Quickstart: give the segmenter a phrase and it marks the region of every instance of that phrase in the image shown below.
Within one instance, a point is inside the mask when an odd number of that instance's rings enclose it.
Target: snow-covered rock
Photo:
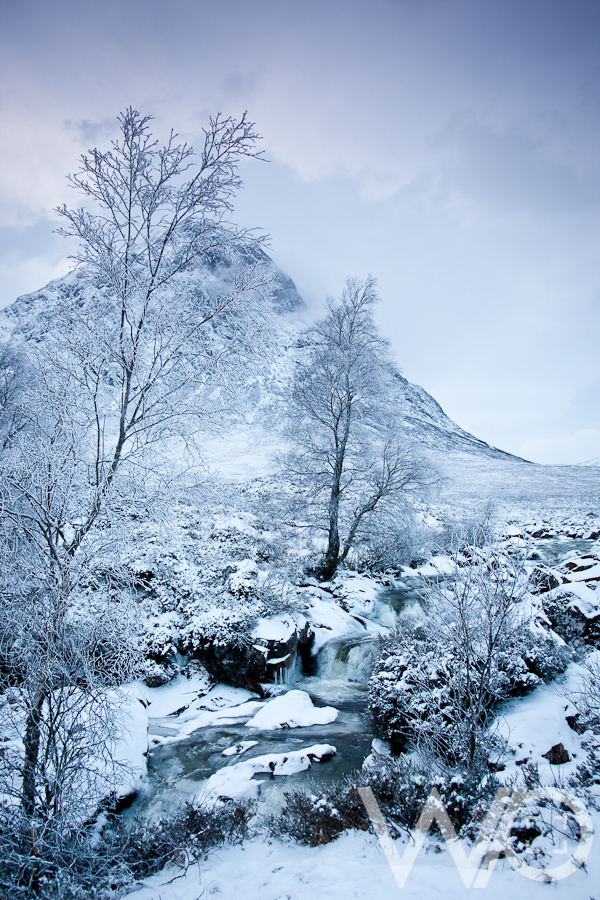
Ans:
[[[324,762],[336,754],[336,748],[328,744],[319,744],[300,750],[283,753],[269,753],[223,768],[212,775],[203,786],[199,798],[257,799],[261,785],[252,778],[257,774],[271,774],[275,776],[287,776],[309,769],[313,762]]]
[[[308,727],[315,725],[324,725],[335,721],[338,715],[338,711],[332,707],[315,707],[310,697],[306,692],[299,690],[292,690],[271,700],[264,706],[246,723],[247,727],[263,730],[270,730],[282,728]]]

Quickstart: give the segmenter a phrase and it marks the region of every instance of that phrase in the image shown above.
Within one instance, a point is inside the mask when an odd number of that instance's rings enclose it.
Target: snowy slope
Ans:
[[[208,456],[220,462],[217,468],[227,471],[227,460],[235,475],[235,456],[246,474],[264,474],[269,471],[269,460],[280,445],[286,405],[294,365],[306,344],[299,336],[306,324],[306,307],[292,280],[280,270],[266,254],[257,250],[252,260],[268,271],[272,278],[272,301],[277,315],[276,351],[246,388],[245,426],[238,423],[225,441],[208,441]],[[397,403],[398,416],[410,437],[434,453],[461,452],[486,458],[520,462],[518,458],[492,447],[468,433],[447,417],[437,402],[421,387],[410,383],[398,373],[395,379],[393,402]],[[14,341],[43,342],[57,305],[64,297],[74,300],[81,315],[105,290],[91,273],[84,268],[76,270],[33,293],[19,298],[0,314],[0,339],[9,337]],[[198,264],[186,274],[186,290],[190,285],[201,294],[212,295],[229,290],[241,266],[221,259],[209,264]],[[247,468],[249,457],[255,462],[250,473]]]

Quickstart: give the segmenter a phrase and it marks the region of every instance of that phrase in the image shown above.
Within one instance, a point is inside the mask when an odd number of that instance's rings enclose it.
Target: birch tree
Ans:
[[[315,512],[317,524],[327,535],[327,544],[320,570],[323,578],[331,578],[376,513],[400,501],[426,483],[430,474],[428,468],[410,443],[404,439],[389,401],[393,380],[393,370],[388,343],[380,335],[372,313],[378,300],[373,277],[363,280],[348,278],[340,299],[330,299],[327,304],[327,314],[306,333],[305,341],[310,348],[305,359],[298,365],[292,389],[290,438],[294,447],[285,459],[285,470],[295,485],[307,511]]]
[[[41,726],[52,691],[70,689],[60,636],[71,630],[71,600],[88,576],[97,550],[117,538],[124,511],[159,487],[161,449],[166,460],[218,414],[227,401],[229,387],[267,346],[270,318],[269,285],[257,236],[230,223],[233,197],[241,184],[237,171],[240,158],[261,156],[255,149],[258,136],[245,115],[238,120],[218,115],[209,122],[199,154],[172,133],[163,147],[150,135],[150,118],[130,108],[119,116],[120,135],[106,152],[95,149],[82,156],[80,169],[69,181],[83,196],[84,205],[57,209],[65,224],[62,233],[80,240],[74,259],[83,268],[78,278],[64,284],[48,335],[30,350],[32,377],[21,399],[20,427],[7,439],[0,463],[0,498],[3,532],[0,550],[14,578],[2,581],[0,599],[14,608],[16,598],[46,605],[56,637],[43,655],[25,654],[32,665],[39,660],[23,721],[22,810],[31,817],[41,801]],[[226,291],[198,282],[195,265],[202,261],[211,269],[222,265],[234,273]],[[27,635],[26,618],[21,642],[40,640],[37,632]]]

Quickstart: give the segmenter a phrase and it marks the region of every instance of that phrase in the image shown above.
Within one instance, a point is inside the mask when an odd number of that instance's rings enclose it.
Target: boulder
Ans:
[[[569,762],[571,758],[568,752],[565,748],[562,743],[560,743],[553,746],[547,753],[543,754],[543,757],[547,759],[551,765],[560,765]]]

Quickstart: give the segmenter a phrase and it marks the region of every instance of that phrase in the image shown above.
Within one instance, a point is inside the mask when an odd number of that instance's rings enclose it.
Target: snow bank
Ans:
[[[263,703],[257,699],[257,695],[245,689],[218,684],[204,695],[203,690],[205,686],[201,679],[187,679],[181,676],[172,683],[163,687],[154,689],[145,689],[144,698],[148,704],[149,729],[152,734],[161,736],[153,738],[154,743],[168,743],[184,739],[200,728],[222,725],[243,724],[259,710]]]
[[[296,618],[287,614],[279,614],[266,619],[260,619],[252,633],[252,638],[256,640],[279,642],[284,643],[288,641],[296,631],[298,627],[304,627],[306,620],[304,616],[299,615]]]
[[[282,728],[309,727],[315,725],[323,725],[331,723],[337,719],[338,711],[332,707],[318,708],[314,706],[310,697],[306,692],[299,690],[292,690],[270,701],[261,709],[245,725],[249,727],[264,730],[272,730]]]
[[[551,885],[533,883],[512,869],[507,859],[497,860],[486,890],[470,890],[466,888],[448,852],[436,852],[439,845],[432,841],[419,854],[405,886],[399,889],[376,836],[362,832],[346,832],[333,842],[313,848],[292,843],[268,842],[258,839],[214,853],[200,866],[190,866],[186,872],[171,868],[148,880],[145,886],[128,895],[128,900],[195,900],[204,895],[227,898],[242,897],[246,900],[314,900],[319,897],[328,900],[365,900],[374,896],[381,900],[403,900],[417,897],[421,900],[462,900],[471,896],[494,900],[549,900],[587,900],[596,893],[600,878],[600,854],[589,854],[585,869]],[[393,841],[401,858],[407,848],[408,838],[402,837]],[[472,847],[461,841],[468,857]]]

